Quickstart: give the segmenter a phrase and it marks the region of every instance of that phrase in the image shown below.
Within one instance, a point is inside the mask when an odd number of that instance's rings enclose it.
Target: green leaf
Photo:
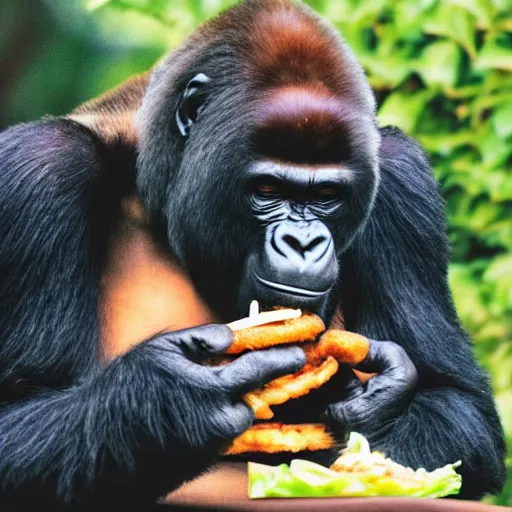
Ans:
[[[500,392],[496,396],[496,402],[500,415],[503,425],[507,431],[512,432],[512,407],[509,405],[512,404],[512,389]],[[510,359],[508,363],[512,363],[512,359]]]
[[[484,131],[484,135],[479,144],[479,149],[482,156],[482,162],[487,168],[498,167],[504,163],[512,153],[512,145],[498,136],[490,122]]]
[[[454,87],[457,81],[461,59],[461,52],[458,46],[454,43],[450,41],[438,41],[427,46],[417,64],[418,71],[428,87],[434,88],[439,87]]]
[[[361,59],[361,62],[365,68],[370,72],[370,82],[372,86],[376,88],[389,87],[393,88],[397,86],[405,80],[412,70],[412,62],[409,62],[400,56],[394,55],[383,57],[377,59],[373,58],[365,58]]]
[[[490,360],[491,364],[495,364],[497,368],[510,368],[512,364],[512,343],[508,342],[499,344],[495,352],[491,355]],[[495,376],[495,389],[499,391],[506,390],[512,393],[512,372],[501,372]],[[510,413],[512,413],[512,409],[509,404]],[[500,411],[503,412],[503,411],[500,407]]]
[[[462,85],[455,88],[448,88],[444,91],[447,98],[452,99],[467,99],[476,96],[482,92],[482,87],[480,83],[476,85]]]
[[[474,232],[479,233],[483,231],[489,224],[496,219],[499,214],[499,211],[496,206],[486,201],[480,201],[474,209],[469,218],[468,224]]]
[[[507,333],[507,327],[503,321],[497,320],[489,320],[483,324],[482,328],[478,329],[475,333],[475,336],[480,340],[497,340],[501,341],[506,337]]]
[[[460,7],[471,13],[476,19],[478,28],[483,29],[487,29],[491,26],[495,13],[495,8],[491,0],[443,0],[449,3]]]
[[[492,122],[494,129],[496,133],[500,138],[504,139],[512,135],[512,103],[509,103],[498,106],[495,110],[492,117]]]
[[[491,199],[494,202],[512,201],[512,169],[506,169],[504,170],[498,169],[490,173],[488,177],[488,188]]]
[[[495,8],[501,13],[505,14],[510,13],[511,7],[510,0],[491,0],[492,3]]]
[[[485,230],[486,243],[491,247],[495,246],[496,247],[507,248],[509,252],[512,252],[512,222],[510,222],[510,218],[512,218],[512,207],[507,209],[504,207],[500,217],[491,223]]]
[[[511,296],[512,298],[512,254],[507,254],[495,258],[489,266],[484,274],[484,279],[494,281],[500,281],[504,279],[509,280],[511,285],[510,288]]]
[[[470,123],[472,128],[477,129],[481,126],[483,118],[487,117],[489,109],[493,109],[503,104],[512,102],[512,90],[507,90],[505,87],[503,90],[499,89],[496,93],[490,93],[486,94],[483,92],[480,96],[475,99],[471,108],[471,119]]]
[[[407,1],[397,2],[393,5],[394,15],[394,21],[395,37],[399,37],[404,38],[414,32],[422,30],[425,17],[436,2],[436,0],[408,2]]]
[[[86,0],[85,4],[86,10],[87,8],[90,12],[91,11],[98,9],[103,6],[111,2],[111,0]]]
[[[346,0],[337,0],[336,2],[328,1],[325,15],[331,20],[345,23],[353,25],[374,22],[380,14],[382,10],[387,4],[387,0],[374,0],[370,2],[365,2]]]
[[[493,34],[492,36],[487,38],[481,50],[475,63],[475,69],[489,69],[494,68],[508,71],[512,71],[512,49],[500,44],[500,34]]]
[[[478,288],[476,285],[475,276],[471,268],[467,265],[452,263],[449,270],[449,277],[450,285],[453,291],[454,301],[458,312],[465,327],[471,331],[475,330],[477,326],[482,325],[489,317],[489,313]]]
[[[452,5],[446,2],[440,2],[434,14],[425,22],[424,29],[425,33],[443,36],[447,36],[464,48],[471,58],[476,57],[475,38],[475,33],[476,25],[474,17],[466,10],[460,7]]]
[[[495,304],[500,309],[495,312],[499,315],[504,315],[508,310],[512,315],[512,254],[506,254],[495,258],[485,272],[483,276],[484,281],[494,285],[494,290]]]
[[[398,91],[390,94],[379,110],[378,119],[381,126],[391,125],[399,127],[408,133],[412,133],[432,93],[431,91],[419,91],[412,93]]]
[[[442,155],[447,156],[453,152],[458,147],[469,145],[473,145],[475,141],[475,137],[474,133],[468,130],[462,130],[452,133],[430,134],[419,134],[417,137],[426,150],[427,150],[431,153],[438,153]]]

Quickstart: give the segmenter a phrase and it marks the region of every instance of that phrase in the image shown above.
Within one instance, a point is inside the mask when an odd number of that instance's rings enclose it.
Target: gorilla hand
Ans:
[[[402,414],[414,395],[417,381],[417,372],[414,365],[402,347],[390,341],[378,341],[370,340],[370,347],[367,358],[355,368],[360,371],[378,374],[363,384],[354,376],[348,386],[348,394],[344,400],[339,402],[330,404],[325,413],[325,418],[335,433],[344,434],[350,431],[357,431],[370,436],[387,425],[391,421]]]
[[[252,425],[254,418],[252,411],[242,400],[242,396],[250,390],[261,387],[274,378],[298,371],[306,362],[305,353],[299,347],[277,348],[249,353],[241,356],[231,363],[215,367],[204,366],[198,363],[212,356],[224,352],[232,343],[232,331],[225,325],[207,325],[200,327],[162,334],[134,350],[151,351],[151,359],[156,366],[158,378],[166,381],[163,407],[168,410],[162,413],[167,420],[167,430],[173,434],[176,451],[188,456],[197,456],[203,459],[212,459],[223,451],[233,439]]]

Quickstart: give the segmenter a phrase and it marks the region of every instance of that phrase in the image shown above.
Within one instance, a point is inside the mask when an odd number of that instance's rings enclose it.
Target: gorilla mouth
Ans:
[[[279,291],[284,293],[306,297],[319,297],[327,293],[329,289],[322,291],[315,291],[307,289],[292,286],[267,280],[262,278],[255,273],[255,277],[263,284],[268,287]]]

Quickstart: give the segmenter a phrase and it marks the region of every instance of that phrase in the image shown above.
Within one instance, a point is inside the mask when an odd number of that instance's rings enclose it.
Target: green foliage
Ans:
[[[478,359],[490,372],[510,448],[512,444],[512,0],[306,0],[310,5],[337,26],[364,66],[378,99],[380,123],[398,125],[421,142],[429,154],[446,200],[450,240],[453,248],[450,280],[461,320],[473,339]],[[56,22],[56,35],[49,34],[46,47],[20,78],[3,112],[4,121],[24,120],[46,113],[61,113],[79,102],[103,91],[132,74],[148,68],[165,49],[176,45],[199,24],[236,0],[52,0],[44,0]],[[509,482],[503,494],[492,501],[497,504],[512,505],[512,460]],[[1,41],[8,36],[9,24],[4,21]],[[90,13],[79,9],[81,1],[86,1]],[[50,89],[40,84],[53,84],[58,79],[59,85]]]

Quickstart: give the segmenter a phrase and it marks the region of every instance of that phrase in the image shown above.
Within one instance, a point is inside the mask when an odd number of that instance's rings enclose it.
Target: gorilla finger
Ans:
[[[225,439],[233,439],[251,427],[254,421],[254,412],[244,403],[239,402],[232,405],[232,406],[223,408],[213,414],[212,419],[216,436]]]
[[[227,391],[234,394],[242,394],[251,390],[261,387],[268,382],[283,375],[294,373],[301,369],[306,362],[306,357],[304,351],[298,347],[288,347],[286,348],[276,348],[252,352],[243,355],[230,364],[214,369],[218,374],[223,382]]]
[[[415,392],[416,380],[406,375],[392,375],[382,374],[369,379],[366,385],[365,395],[377,405],[375,406],[389,407],[395,404],[404,404],[409,402]]]
[[[364,430],[367,426],[375,424],[376,421],[380,422],[388,420],[384,417],[374,408],[372,403],[363,395],[362,395],[353,400],[341,402],[329,405],[324,416],[326,421],[335,431],[346,430]]]
[[[345,389],[346,395],[343,401],[348,401],[353,400],[364,394],[366,391],[366,385],[361,382],[356,376],[355,378],[350,380],[347,384]]]
[[[218,324],[211,324],[173,332],[168,335],[168,340],[173,345],[180,349],[184,354],[193,359],[201,359],[224,352],[232,343],[232,331],[226,325]]]
[[[378,377],[383,378],[387,378],[392,381],[394,387],[400,387],[405,390],[411,389],[415,388],[418,380],[418,374],[415,366],[404,349],[396,343],[390,342],[381,342],[380,350],[383,354],[382,358],[388,358],[389,363],[388,368]]]
[[[401,415],[409,402],[412,394],[408,393],[404,393],[404,390],[395,386],[393,382],[388,379],[376,376],[369,380],[363,393],[356,389],[348,396],[346,400],[329,405],[326,412],[327,419],[344,427],[353,429],[362,428],[366,425],[374,423],[377,417],[380,423],[389,421]]]
[[[343,405],[343,401],[342,402],[330,404],[322,415],[321,419],[336,433],[344,432],[345,430],[349,428],[349,422],[347,417]]]
[[[396,343],[388,341],[380,341],[370,340],[370,347],[369,352],[365,360],[357,368],[365,371],[376,372],[382,375],[387,375],[391,376],[398,381],[403,381],[415,386],[417,381],[417,371],[414,364],[409,357],[404,349]]]

